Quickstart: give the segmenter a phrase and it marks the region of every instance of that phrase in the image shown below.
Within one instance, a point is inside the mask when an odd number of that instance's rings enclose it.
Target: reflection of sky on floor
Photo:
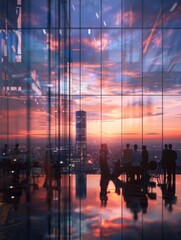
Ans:
[[[181,205],[180,201],[181,191],[181,175],[177,175],[176,180],[176,189],[175,194],[171,191],[162,190],[162,186],[156,178],[152,179],[148,186],[147,191],[138,185],[125,183],[125,176],[121,176],[116,186],[119,186],[115,192],[115,185],[112,180],[109,181],[107,191],[108,200],[106,206],[101,206],[100,193],[100,175],[89,175],[80,177],[74,175],[68,176],[62,176],[61,185],[60,198],[58,198],[58,191],[54,188],[50,199],[47,194],[46,190],[43,186],[44,179],[38,179],[38,185],[39,189],[31,189],[30,199],[23,189],[21,196],[20,201],[16,206],[17,210],[15,210],[13,202],[1,203],[0,239],[86,239],[84,240],[100,239],[181,239],[181,233],[180,226],[181,218]]]

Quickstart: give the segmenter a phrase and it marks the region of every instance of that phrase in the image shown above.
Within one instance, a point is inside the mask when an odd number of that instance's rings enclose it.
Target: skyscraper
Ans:
[[[82,162],[86,162],[87,154],[87,139],[86,122],[86,112],[82,110],[79,111],[76,111],[76,155],[79,159],[80,158],[81,163]]]

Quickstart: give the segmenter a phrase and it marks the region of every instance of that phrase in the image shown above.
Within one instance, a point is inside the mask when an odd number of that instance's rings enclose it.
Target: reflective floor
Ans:
[[[33,239],[79,239],[86,240],[101,239],[105,240],[126,239],[148,239],[164,239],[175,240],[181,239],[181,175],[176,175],[176,182],[171,182],[163,184],[163,176],[154,176],[150,179],[144,182],[126,181],[126,176],[122,175],[117,179],[110,179],[102,177],[99,175],[88,175],[81,174],[77,175],[62,175],[59,182],[53,179],[51,183],[45,186],[45,176],[31,177],[31,182],[27,185],[26,180],[23,176],[17,180],[11,176],[1,177],[0,190],[0,240],[9,239],[7,240],[16,239],[20,240]]]

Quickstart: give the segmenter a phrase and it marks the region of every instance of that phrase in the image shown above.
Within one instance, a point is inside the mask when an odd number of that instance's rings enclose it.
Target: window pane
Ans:
[[[181,89],[181,78],[180,74],[181,64],[181,58],[180,54],[181,48],[180,44],[179,44],[181,40],[181,30],[179,29],[171,29],[167,30],[164,30],[163,51],[163,68],[164,70],[163,75],[164,73],[163,90],[164,94],[173,94],[173,95],[177,94],[181,95],[180,87]]]
[[[102,3],[102,26],[103,28],[110,27],[120,27],[121,25],[122,14],[121,11],[121,1],[114,0],[110,2],[109,0],[103,0]]]
[[[146,28],[150,27],[154,29],[157,28],[161,28],[162,26],[162,0],[158,0],[153,2],[148,0],[143,0],[143,27]]]
[[[122,100],[122,133],[123,139],[125,139],[129,142],[136,142],[140,144],[141,143],[142,135],[142,97],[136,96],[124,96],[124,98]]]
[[[179,0],[178,2],[174,0],[164,0],[163,3],[163,24],[164,28],[180,28],[181,22],[180,4]]]
[[[168,96],[170,97],[164,96],[163,101],[163,133],[165,143],[166,141],[170,143],[179,141],[180,137],[180,116],[181,100],[180,96]]]
[[[102,33],[102,60],[102,70],[101,68],[102,74],[102,86],[101,90],[103,95],[120,95],[121,93],[121,32],[122,31],[113,29],[111,30],[104,30]]]
[[[142,1],[132,0],[122,0],[122,4],[123,11],[122,16],[123,14],[122,19],[123,24],[122,26],[126,28],[141,28],[142,26]]]
[[[153,141],[151,142],[156,142],[159,144],[163,143],[162,142],[162,117],[163,113],[162,104],[162,97],[160,96],[152,96],[146,97],[146,95],[143,99],[143,142],[146,143]]]
[[[72,28],[76,27],[80,27],[80,0],[70,0],[71,2],[70,12],[71,18],[71,26]]]
[[[141,41],[142,43],[141,34],[141,30],[124,30],[123,32],[123,36],[122,53],[121,51],[122,57],[121,56],[122,62],[122,67],[121,71],[122,75],[122,86],[123,94],[129,95],[136,94],[141,94],[142,92],[142,46]]]
[[[48,26],[48,18],[50,17],[51,11],[47,11],[48,7],[48,1],[46,0],[35,1],[27,0],[21,0],[22,4],[22,27],[25,28],[47,28]]]
[[[162,92],[163,79],[162,78],[163,65],[162,42],[162,31],[160,30],[144,30],[143,35],[143,88],[144,94],[153,94],[151,95],[157,94],[161,94]]]
[[[81,27],[86,27],[90,28],[99,27],[101,26],[101,5],[100,0],[95,1],[93,0],[82,0],[80,1],[81,7]]]

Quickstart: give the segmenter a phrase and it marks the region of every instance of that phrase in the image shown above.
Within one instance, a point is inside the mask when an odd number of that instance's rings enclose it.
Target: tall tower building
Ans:
[[[86,122],[86,112],[82,110],[78,111],[76,111],[76,155],[80,160],[82,162],[86,162],[87,156],[87,139]]]

